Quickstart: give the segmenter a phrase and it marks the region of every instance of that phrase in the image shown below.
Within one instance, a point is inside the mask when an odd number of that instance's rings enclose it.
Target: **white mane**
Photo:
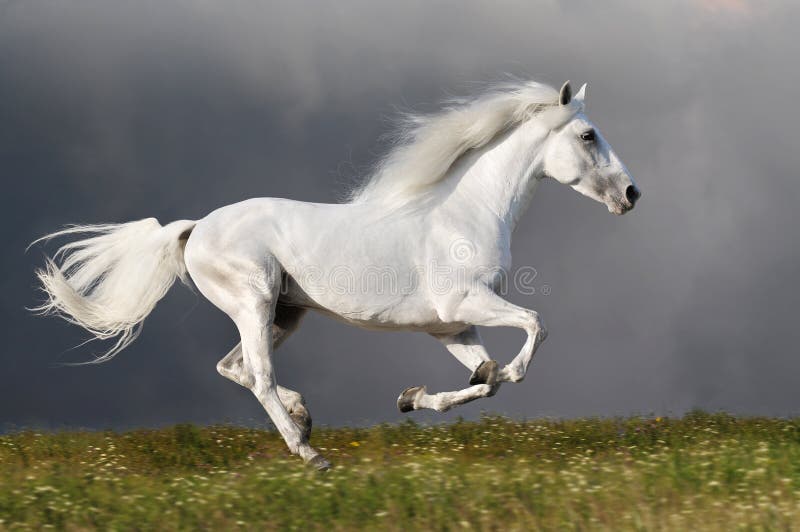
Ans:
[[[453,99],[446,101],[443,111],[430,115],[408,114],[403,116],[395,134],[396,144],[380,162],[370,178],[349,196],[352,203],[377,202],[392,205],[403,204],[425,194],[434,185],[443,179],[454,162],[467,151],[484,146],[501,132],[528,119],[546,108],[557,107],[559,92],[550,86],[532,81],[498,84],[479,96],[468,99]]]

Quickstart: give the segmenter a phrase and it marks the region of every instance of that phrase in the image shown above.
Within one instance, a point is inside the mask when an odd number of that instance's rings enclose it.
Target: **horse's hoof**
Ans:
[[[496,361],[492,360],[483,361],[474,371],[469,380],[470,385],[484,384],[493,385],[497,382],[498,372],[498,365]]]
[[[397,399],[397,406],[400,412],[404,413],[412,411],[415,409],[414,402],[417,397],[425,392],[425,386],[417,386],[415,387],[410,387],[404,390]]]
[[[331,467],[331,463],[321,455],[317,454],[307,462],[308,465],[314,468],[319,471],[323,472],[329,470]]]
[[[312,420],[307,410],[298,408],[290,412],[290,416],[294,422],[300,429],[304,438],[307,442],[310,437],[312,428]]]

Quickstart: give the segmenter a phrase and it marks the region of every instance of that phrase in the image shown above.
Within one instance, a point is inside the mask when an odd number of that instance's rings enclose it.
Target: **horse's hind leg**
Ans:
[[[285,306],[278,303],[275,313],[275,317],[272,327],[272,349],[274,353],[283,343],[297,328],[306,311],[305,309]],[[223,376],[249,389],[251,376],[244,366],[241,342],[239,342],[230,352],[217,363],[217,371]]]
[[[277,389],[280,400],[307,439],[310,438],[312,427],[312,420],[304,399],[300,393],[285,387],[278,385]],[[244,369],[244,359],[240,342],[222,359],[217,364],[217,370],[221,375],[246,388],[251,388],[253,381],[252,374]],[[273,335],[275,328],[273,326]]]
[[[273,341],[273,326],[281,281],[281,267],[272,256],[264,257],[246,250],[234,257],[232,253],[210,257],[192,256],[187,265],[196,285],[205,296],[232,318],[240,333],[243,359],[241,375],[245,376],[244,381],[265,409],[292,453],[300,455],[306,462],[320,469],[327,469],[330,465],[309,443],[305,432],[299,428],[280,399],[272,361]],[[258,290],[254,289],[254,272],[259,272]]]
[[[306,440],[310,439],[312,428],[312,420],[304,399],[300,393],[278,385],[277,389],[280,400],[289,413],[291,418],[301,431]]]
[[[279,348],[289,335],[297,329],[302,318],[306,311],[300,308],[284,306],[279,303],[276,308],[275,320],[272,325],[273,351]],[[292,418],[307,438],[310,438],[312,426],[312,419],[301,394],[279,385],[277,388],[280,399]],[[217,367],[218,372],[225,377],[245,387],[249,388],[252,384],[252,375],[245,370],[241,343],[239,343],[222,359],[218,362]]]
[[[300,455],[304,460],[319,468],[327,469],[330,465],[318,452],[309,445],[306,435],[298,427],[281,401],[277,386],[272,359],[272,320],[274,316],[275,302],[268,300],[252,301],[235,315],[234,320],[241,335],[244,364],[252,373],[253,383],[251,389],[267,412],[292,453]],[[277,298],[280,282],[279,277],[275,282],[274,298]]]
[[[241,342],[239,342],[230,352],[217,363],[216,368],[219,374],[240,385],[248,389],[253,385],[251,373],[245,370]]]
[[[274,320],[272,326],[272,351],[277,350],[283,343],[298,327],[307,309],[282,305],[279,301],[276,307]],[[243,357],[240,341],[229,353],[218,362],[217,367],[218,372],[223,376],[245,387],[250,387],[246,384],[248,376],[244,374]]]

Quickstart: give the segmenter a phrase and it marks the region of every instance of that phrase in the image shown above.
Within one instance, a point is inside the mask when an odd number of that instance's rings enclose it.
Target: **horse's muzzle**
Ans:
[[[629,204],[629,208],[626,210],[629,210],[633,208],[638,200],[641,198],[641,192],[636,186],[632,184],[626,188],[625,195],[626,199]]]

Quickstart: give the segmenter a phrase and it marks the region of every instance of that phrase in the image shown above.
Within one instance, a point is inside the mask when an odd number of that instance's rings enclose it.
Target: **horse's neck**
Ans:
[[[443,204],[444,208],[467,210],[471,216],[486,216],[485,223],[498,224],[498,229],[513,232],[519,219],[529,205],[538,184],[543,174],[541,148],[548,131],[537,124],[524,123],[513,130],[500,136],[484,148],[465,158],[450,177],[452,189],[447,200]]]

